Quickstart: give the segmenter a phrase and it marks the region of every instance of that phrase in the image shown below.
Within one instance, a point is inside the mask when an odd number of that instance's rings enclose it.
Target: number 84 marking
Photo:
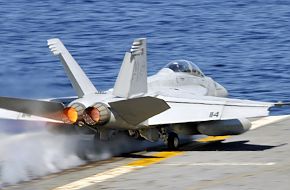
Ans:
[[[219,117],[219,112],[210,112],[209,116],[210,118],[215,117]]]

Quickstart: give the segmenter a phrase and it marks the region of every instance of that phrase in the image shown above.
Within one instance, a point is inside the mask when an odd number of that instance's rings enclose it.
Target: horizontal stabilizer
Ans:
[[[38,116],[52,119],[57,120],[61,120],[60,114],[58,113],[62,113],[64,109],[64,105],[62,103],[56,102],[52,102],[36,100],[23,99],[6,97],[0,97],[0,108],[9,110],[23,113],[25,114]]]
[[[170,108],[166,102],[164,100],[152,97],[141,97],[139,98],[133,98],[131,99],[114,102],[109,103],[110,106],[113,111],[117,112],[120,117],[121,117],[126,121],[131,124],[136,125],[160,113],[161,113]]]
[[[98,91],[97,90],[89,79],[76,61],[62,43],[59,39],[55,38],[53,39],[49,39],[48,41],[48,45],[50,49],[55,56],[59,56],[60,59],[65,69],[66,73],[70,80],[72,85],[77,93],[78,97],[83,97],[84,95],[96,93]]]
[[[8,109],[1,109],[0,107],[0,119],[11,120],[29,121],[36,122],[44,122],[55,123],[64,124],[64,122],[59,120],[52,119],[45,117],[41,117],[33,115],[31,115],[19,112],[7,110]]]

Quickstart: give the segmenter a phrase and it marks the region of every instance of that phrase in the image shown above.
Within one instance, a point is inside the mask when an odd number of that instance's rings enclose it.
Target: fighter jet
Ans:
[[[60,59],[76,93],[77,97],[57,98],[36,100],[7,97],[0,97],[0,118],[7,119],[38,121],[53,123],[79,131],[79,129],[87,129],[99,140],[111,140],[116,132],[122,131],[133,137],[138,139],[142,138],[153,142],[161,140],[171,149],[176,149],[180,144],[179,135],[193,135],[200,134],[212,136],[238,135],[250,130],[251,124],[248,118],[265,116],[269,115],[269,108],[278,105],[274,103],[226,98],[228,93],[225,88],[210,77],[204,75],[198,67],[190,61],[184,60],[175,60],[170,62],[155,75],[147,77],[147,51],[145,38],[135,39],[129,52],[126,52],[117,78],[114,87],[105,92],[98,91],[72,56],[59,39],[48,39],[48,45],[52,53]]]

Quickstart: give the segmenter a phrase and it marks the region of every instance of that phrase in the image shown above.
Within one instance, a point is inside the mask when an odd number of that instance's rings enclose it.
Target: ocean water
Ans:
[[[105,90],[113,86],[125,52],[129,49],[134,38],[144,37],[148,38],[148,70],[150,75],[154,74],[170,61],[176,59],[188,59],[199,65],[205,74],[212,77],[228,89],[231,97],[265,101],[290,100],[290,1],[276,0],[249,0],[237,1],[223,0],[219,1],[213,0],[194,1],[190,0],[170,1],[127,1],[114,1],[74,0],[70,1],[62,0],[39,1],[33,0],[0,0],[0,96],[7,96],[37,98],[43,98],[75,95],[58,59],[52,56],[47,47],[47,39],[57,37],[61,39],[98,89]],[[285,108],[275,113],[290,113],[290,109]]]
[[[240,1],[224,0],[203,0],[199,1],[189,0],[170,1],[152,0],[143,1],[83,0],[0,0],[0,96],[7,96],[31,98],[44,98],[76,95],[58,59],[51,54],[47,46],[47,39],[57,37],[61,39],[99,90],[105,90],[113,86],[125,52],[129,49],[134,38],[146,37],[148,41],[148,69],[149,75],[156,73],[167,63],[175,59],[187,59],[197,64],[205,74],[213,78],[228,89],[230,97],[266,101],[290,101],[290,0],[244,0]],[[42,131],[43,127],[35,124],[16,122],[9,122],[0,120],[0,186],[25,181],[84,163],[79,157],[78,149],[86,150],[92,145],[76,148],[81,144],[79,137],[69,136],[57,136]],[[111,148],[120,151],[129,151],[123,149],[131,146],[114,141]],[[290,107],[282,109],[275,109],[273,114],[290,114]],[[102,145],[96,148],[108,149]]]

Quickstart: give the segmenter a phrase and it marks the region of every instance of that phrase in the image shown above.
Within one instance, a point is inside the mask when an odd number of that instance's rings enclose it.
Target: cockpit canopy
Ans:
[[[175,72],[181,72],[190,74],[196,76],[200,77],[204,77],[204,75],[198,67],[198,66],[191,62],[192,61],[184,60],[174,60],[167,64],[164,68],[168,68]]]

